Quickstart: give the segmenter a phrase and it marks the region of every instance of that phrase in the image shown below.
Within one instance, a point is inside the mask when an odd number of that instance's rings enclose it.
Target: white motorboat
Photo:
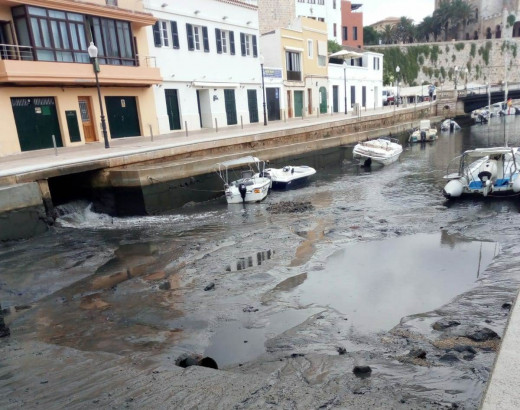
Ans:
[[[316,173],[315,169],[311,167],[303,165],[301,166],[292,166],[288,165],[280,169],[274,168],[266,168],[263,175],[271,179],[273,189],[286,189],[300,185],[308,180],[308,178]]]
[[[370,166],[373,161],[384,165],[388,165],[398,160],[403,150],[401,145],[397,139],[389,138],[380,138],[358,143],[353,150],[353,157],[362,161],[365,166]]]
[[[505,147],[495,147],[491,148],[479,148],[465,151],[463,154],[453,159],[448,166],[448,170],[447,174],[444,178],[449,180],[443,190],[443,195],[449,199],[457,198],[466,195],[487,196],[510,195],[520,192],[520,178],[518,177],[520,170],[520,153],[517,148]],[[453,173],[448,172],[455,167],[457,167],[457,171]]]
[[[238,203],[257,202],[261,201],[267,196],[271,184],[271,180],[263,175],[265,166],[265,162],[253,156],[244,157],[216,164],[217,173],[224,183],[225,196],[228,204]],[[232,180],[229,174],[239,172],[239,178]],[[238,167],[238,171],[233,169]]]
[[[431,125],[430,120],[421,120],[420,123],[419,128],[413,131],[409,138],[409,143],[420,142],[429,142],[438,139],[438,134],[436,128],[432,128]]]
[[[443,121],[441,125],[441,131],[446,131],[453,132],[461,129],[457,122],[456,122],[452,119],[447,119]]]

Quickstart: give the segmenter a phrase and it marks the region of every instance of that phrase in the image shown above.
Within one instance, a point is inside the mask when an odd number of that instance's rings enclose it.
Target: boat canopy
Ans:
[[[243,157],[232,160],[227,161],[220,163],[216,165],[220,168],[227,168],[237,166],[244,165],[252,163],[257,163],[261,162],[257,157],[249,156],[245,156],[247,157]]]
[[[503,147],[493,147],[489,148],[478,148],[473,150],[469,150],[464,153],[465,156],[474,157],[482,157],[492,155],[501,155],[511,153],[513,152],[513,148]]]

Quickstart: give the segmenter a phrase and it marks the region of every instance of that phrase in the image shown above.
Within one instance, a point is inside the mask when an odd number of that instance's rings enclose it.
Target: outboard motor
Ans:
[[[243,201],[244,203],[245,201],[246,194],[247,192],[247,188],[245,184],[241,183],[238,187],[239,192]]]
[[[421,140],[422,142],[426,141],[426,131],[422,130],[421,129],[420,134]]]
[[[368,168],[371,167],[372,160],[371,158],[367,158],[364,162],[363,166]]]
[[[454,132],[455,125],[454,121],[450,121],[450,132]]]

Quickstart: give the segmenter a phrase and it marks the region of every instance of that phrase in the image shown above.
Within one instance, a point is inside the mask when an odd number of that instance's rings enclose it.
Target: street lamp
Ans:
[[[268,125],[267,124],[266,103],[265,89],[264,84],[264,68],[263,70],[264,64],[264,56],[262,55],[261,54],[259,58],[261,67],[262,85],[262,90],[263,104],[263,108],[264,126]]]
[[[101,116],[101,124],[102,130],[105,146],[105,148],[110,148],[108,138],[106,125],[103,107],[101,96],[100,86],[98,77],[98,73],[100,70],[97,58],[98,53],[98,49],[93,42],[90,42],[90,46],[88,48],[88,53],[92,62],[95,75],[97,89],[99,101]]]
[[[397,86],[397,101],[396,103],[398,107],[399,105],[399,79],[400,67],[398,66],[397,65],[395,71],[396,69]]]
[[[459,68],[458,66],[455,66],[454,73],[455,71],[454,81],[454,85],[456,91],[457,89],[457,84]]]
[[[346,79],[346,65],[345,67],[346,62],[345,61],[343,62],[344,66],[344,110],[345,116],[347,113],[347,96]]]

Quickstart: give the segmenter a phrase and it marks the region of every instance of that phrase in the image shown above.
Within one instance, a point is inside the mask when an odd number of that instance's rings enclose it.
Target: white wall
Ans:
[[[323,18],[327,26],[328,39],[335,40],[340,46],[342,42],[341,37],[341,0],[336,0],[336,9],[333,8],[333,0],[325,0],[324,5],[317,4],[301,3],[295,0],[295,13],[297,17],[301,16],[313,18]],[[336,36],[334,36],[333,29],[334,22],[336,25]]]
[[[205,100],[204,107],[209,113],[203,125],[214,127],[216,118],[219,128],[227,126],[224,96],[224,88],[235,90],[238,126],[241,115],[245,125],[249,123],[249,115],[247,95],[247,89],[256,89],[259,120],[262,112],[261,75],[259,56],[261,52],[258,28],[258,14],[256,8],[249,8],[230,3],[207,0],[197,0],[169,2],[162,0],[147,0],[147,10],[159,19],[167,21],[176,21],[179,40],[179,49],[173,49],[169,34],[170,45],[159,48],[155,46],[152,27],[148,27],[147,31],[150,53],[155,56],[157,65],[161,70],[163,81],[162,87],[156,87],[155,94],[160,133],[170,133],[164,93],[164,89],[177,89],[182,127],[187,124],[189,130],[200,130],[200,123],[196,89],[209,91],[209,101]],[[209,51],[197,50],[189,51],[187,39],[187,23],[208,28]],[[234,31],[235,55],[228,54],[217,54],[216,29]],[[240,33],[257,36],[258,57],[241,55]]]
[[[363,55],[363,62],[362,66],[341,65],[329,63],[328,68],[329,81],[330,105],[332,105],[333,87],[334,85],[338,86],[339,100],[339,113],[344,112],[344,87],[346,78],[347,96],[347,112],[352,112],[351,103],[351,86],[356,86],[356,103],[362,104],[362,87],[366,86],[366,108],[371,109],[383,106],[382,105],[383,75],[383,55],[377,53],[365,52]],[[379,58],[379,69],[374,69],[374,58]],[[344,68],[346,68],[346,75],[344,75]]]

